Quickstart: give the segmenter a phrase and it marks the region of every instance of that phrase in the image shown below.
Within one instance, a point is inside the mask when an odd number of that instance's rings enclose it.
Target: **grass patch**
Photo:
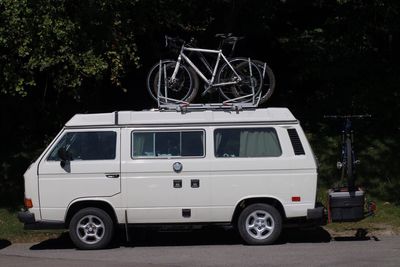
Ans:
[[[377,210],[376,215],[367,218],[358,222],[334,223],[328,224],[325,228],[331,232],[335,234],[342,234],[362,228],[367,229],[371,234],[382,235],[387,235],[400,234],[400,207],[387,202],[380,201],[375,201],[377,205]]]
[[[35,231],[27,231],[23,230],[23,224],[19,222],[16,216],[17,212],[8,210],[0,207],[0,239],[7,240],[13,243],[30,242],[38,242],[52,238],[58,237],[63,231],[57,230]]]
[[[373,234],[382,235],[387,235],[400,234],[400,206],[387,202],[382,201],[377,199],[369,199],[367,193],[367,201],[373,200],[377,205],[377,210],[376,215],[369,217],[358,222],[331,223],[323,227],[333,234],[349,234],[352,230],[354,233],[357,229],[362,228],[367,229],[367,231]],[[327,206],[328,196],[327,189],[324,188],[320,188],[317,193],[317,201],[322,202],[326,208]]]

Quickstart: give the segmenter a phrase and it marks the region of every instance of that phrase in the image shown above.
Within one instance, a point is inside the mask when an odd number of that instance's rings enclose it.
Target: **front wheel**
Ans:
[[[198,80],[197,76],[192,69],[184,65],[180,64],[175,79],[170,78],[173,74],[177,63],[176,61],[169,60],[167,61],[161,61],[161,78],[160,75],[160,64],[156,64],[150,71],[147,80],[147,86],[152,98],[158,101],[158,97],[160,97],[160,102],[164,103],[173,101],[168,101],[168,99],[174,99],[174,100],[190,102],[194,99],[197,93],[198,89]]]
[[[241,213],[239,217],[237,226],[240,234],[242,238],[247,244],[252,245],[265,245],[273,243],[280,235],[282,228],[282,219],[280,214],[275,207],[267,204],[260,204],[253,204],[245,208]]]
[[[97,249],[102,249],[108,246],[111,241],[113,237],[114,231],[114,225],[112,220],[108,213],[100,209],[96,208],[86,208],[77,212],[72,218],[70,222],[69,229],[70,238],[76,246],[77,248],[82,249],[88,250]]]

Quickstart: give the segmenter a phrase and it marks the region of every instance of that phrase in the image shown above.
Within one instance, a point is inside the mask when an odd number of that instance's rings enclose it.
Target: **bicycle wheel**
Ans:
[[[252,96],[254,87],[254,92],[257,97],[261,89],[262,83],[262,74],[260,70],[254,62],[250,62],[246,59],[237,58],[229,61],[230,64],[237,74],[238,74],[242,80],[238,81],[237,76],[228,64],[224,64],[221,68],[218,74],[218,83],[238,82],[233,84],[220,86],[219,90],[221,94],[225,99],[230,100],[241,97],[245,97],[237,100],[237,102],[249,102],[253,100]]]
[[[153,98],[157,101],[158,97],[159,84],[160,86],[160,96],[181,101],[191,102],[195,97],[197,93],[198,89],[198,79],[196,75],[193,70],[181,64],[174,80],[170,79],[175,69],[176,61],[169,60],[162,62],[162,72],[161,79],[159,79],[159,64],[157,64],[155,68],[152,69],[148,76],[148,87],[149,91]],[[160,101],[164,103],[168,101],[168,99],[160,98]],[[164,69],[166,75],[164,77]]]
[[[275,76],[272,70],[267,64],[263,62],[258,60],[254,60],[253,62],[259,67],[262,73],[263,80],[261,91],[262,89],[261,97],[259,103],[260,104],[264,103],[270,98],[274,91],[276,84]]]
[[[346,167],[348,186],[349,190],[353,190],[354,188],[353,166],[353,154],[351,140],[350,138],[346,138]]]
[[[157,101],[157,93],[154,93],[153,86],[153,85],[155,78],[156,80],[155,75],[157,75],[159,71],[159,67],[160,63],[156,63],[158,64],[153,65],[149,72],[148,73],[146,81],[146,86],[149,93],[152,98],[156,101]],[[162,64],[170,63],[171,62],[175,62],[172,60],[161,60]]]

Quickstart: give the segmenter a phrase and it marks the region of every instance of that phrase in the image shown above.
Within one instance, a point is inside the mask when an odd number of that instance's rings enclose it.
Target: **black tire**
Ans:
[[[154,81],[155,79],[155,75],[157,75],[159,70],[159,64],[161,63],[156,63],[158,64],[153,65],[148,74],[146,80],[146,86],[149,93],[152,98],[157,101],[156,95],[154,95],[153,88]],[[171,62],[175,62],[172,60],[161,60],[162,64],[170,63]]]
[[[244,242],[250,245],[266,245],[271,244],[277,240],[281,233],[282,229],[282,218],[280,214],[275,207],[271,206],[272,205],[258,203],[250,205],[243,210],[240,215],[238,221],[237,226],[239,233],[242,238]]]
[[[260,92],[262,85],[262,74],[260,70],[254,62],[250,63],[252,73],[252,77],[250,74],[250,69],[248,60],[243,58],[236,58],[229,61],[231,65],[240,77],[243,80],[235,84],[224,86],[220,86],[219,89],[220,94],[226,99],[229,100],[240,97],[252,94],[253,90],[252,85],[254,86],[254,92],[256,96]],[[228,64],[224,64],[219,71],[218,76],[218,83],[230,82],[234,81],[236,76]],[[237,100],[237,102],[251,102],[253,98],[248,97]]]
[[[170,98],[183,101],[190,102],[196,97],[198,90],[198,78],[195,72],[190,68],[182,64],[181,63],[177,75],[176,80],[170,83],[169,79],[174,71],[176,65],[176,61],[168,60],[162,62],[162,72],[165,66],[167,79],[164,79],[162,74],[162,77],[161,81],[159,81],[159,64],[157,64],[151,69],[147,78],[148,90],[153,99],[157,101],[158,90],[159,86],[159,82],[161,82],[160,91],[160,96],[165,96],[165,81],[168,81],[167,88],[167,97]]]
[[[260,87],[260,88],[262,90],[261,97],[259,102],[259,106],[260,105],[264,103],[270,98],[274,91],[276,86],[276,81],[275,76],[271,68],[265,63],[261,61],[257,60],[250,60],[259,68],[261,75],[262,79],[262,83]],[[246,62],[248,62],[248,59],[242,57],[238,57],[230,60],[230,63],[236,66],[241,63]],[[230,99],[238,97],[242,95],[241,93],[235,90],[232,91],[227,93],[229,94],[227,95],[231,94]],[[260,92],[258,90],[257,94]],[[228,97],[223,96],[226,98]]]
[[[114,224],[111,218],[108,213],[101,209],[97,208],[89,207],[91,208],[85,208],[77,212],[72,218],[69,225],[69,234],[71,239],[77,248],[85,250],[102,249],[107,247],[110,243],[113,238],[114,234]]]

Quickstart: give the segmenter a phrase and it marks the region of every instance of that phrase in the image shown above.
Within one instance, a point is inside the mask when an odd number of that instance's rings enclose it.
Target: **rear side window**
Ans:
[[[166,132],[132,132],[132,157],[200,157],[204,156],[204,131],[171,131]]]
[[[279,157],[282,153],[277,134],[274,128],[236,128],[234,129],[217,129],[214,133],[214,138],[215,156],[218,157]]]
[[[99,131],[94,132],[69,132],[65,134],[57,144],[50,154],[48,158],[49,161],[60,161],[58,154],[58,150],[63,147],[68,152],[72,159],[70,160],[108,160],[115,159],[116,155],[116,132],[110,131]]]

